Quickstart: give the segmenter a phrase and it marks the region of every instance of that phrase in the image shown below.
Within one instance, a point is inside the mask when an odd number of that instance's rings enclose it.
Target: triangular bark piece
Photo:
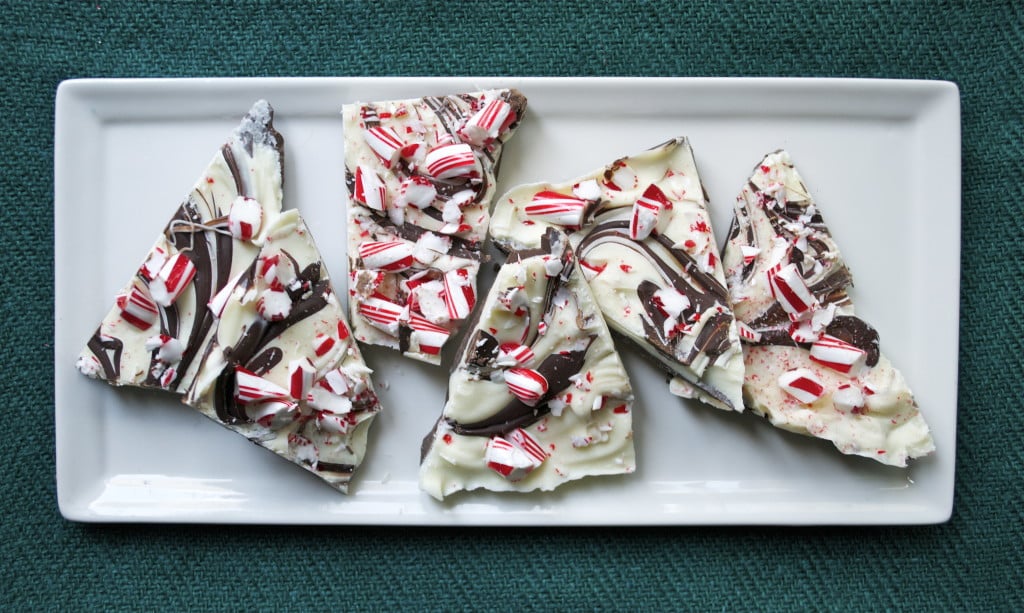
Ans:
[[[635,470],[632,423],[632,388],[593,295],[578,269],[575,256],[563,233],[550,229],[537,250],[513,252],[499,271],[465,338],[450,379],[448,399],[437,425],[424,441],[419,485],[438,500],[457,491],[482,488],[498,491],[550,490],[566,482],[590,476],[629,473]]]
[[[207,304],[240,272],[249,266],[266,236],[266,229],[280,212],[282,196],[283,139],[273,126],[273,108],[261,99],[253,107],[207,166],[136,272],[116,298],[115,303],[81,353],[76,366],[85,374],[114,384],[158,388],[183,394],[191,385],[202,353],[217,323]]]
[[[756,167],[736,202],[735,215],[723,254],[734,311],[741,327],[746,368],[744,395],[747,406],[780,428],[829,440],[843,453],[868,457],[888,465],[905,466],[909,458],[918,458],[935,450],[930,432],[902,375],[881,352],[878,332],[855,313],[848,291],[853,278],[817,205],[785,150],[767,155]]]

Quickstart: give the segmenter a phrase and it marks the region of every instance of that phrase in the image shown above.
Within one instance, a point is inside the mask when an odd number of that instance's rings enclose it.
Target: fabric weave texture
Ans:
[[[1,388],[7,401],[0,415],[3,494],[0,527],[0,610],[417,610],[546,609],[641,610],[1024,610],[1024,503],[1021,402],[1024,246],[1021,204],[1024,68],[1024,4],[1013,2],[794,1],[786,3],[690,1],[457,2],[442,4],[384,0],[341,3],[209,0],[205,2],[13,2],[0,9],[2,106],[6,134],[0,166],[3,259],[16,265],[13,278],[0,281]],[[65,521],[58,513],[53,465],[53,98],[59,81],[77,77],[315,76],[321,75],[794,76],[944,79],[958,83],[962,98],[962,273],[956,493],[953,518],[945,525],[921,527],[811,528],[456,529],[81,525]]]

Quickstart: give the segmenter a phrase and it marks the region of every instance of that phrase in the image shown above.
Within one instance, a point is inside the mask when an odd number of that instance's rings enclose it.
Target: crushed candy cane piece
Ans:
[[[312,386],[317,371],[311,361],[307,358],[290,361],[288,368],[289,378],[289,393],[292,398],[296,400],[301,400],[305,399],[309,390]]]
[[[671,202],[660,188],[655,184],[651,184],[645,190],[642,196],[636,200],[633,206],[629,229],[629,235],[632,240],[641,240],[648,237],[657,225],[661,210],[671,209]]]
[[[366,269],[394,272],[405,270],[412,266],[414,261],[412,244],[402,240],[388,242],[374,241],[365,241],[359,245],[358,252],[363,264]]]
[[[847,375],[855,376],[865,364],[867,352],[841,339],[824,333],[811,346],[809,356],[811,360],[828,368]]]
[[[586,200],[552,191],[541,191],[534,195],[530,203],[525,206],[523,210],[526,217],[541,221],[571,227],[576,227],[582,224],[583,214],[588,204]]]
[[[769,285],[772,295],[789,315],[794,320],[816,308],[817,302],[814,296],[806,285],[795,263],[791,263],[784,266],[777,266],[767,271]]]
[[[811,404],[824,394],[824,385],[813,372],[805,368],[796,368],[782,374],[778,380],[779,386],[786,392],[804,404]]]
[[[488,440],[484,456],[484,460],[487,466],[510,481],[517,481],[523,479],[531,472],[541,465],[542,461],[530,455],[505,438],[495,436]]]
[[[457,132],[465,141],[478,146],[491,142],[498,137],[503,130],[515,120],[515,114],[510,104],[498,98],[490,100],[485,104],[472,116],[467,120],[465,125]]]
[[[836,391],[832,393],[832,400],[835,407],[840,410],[846,412],[858,412],[864,405],[866,401],[866,397],[862,391],[856,387],[850,384],[843,384],[838,387]]]
[[[267,289],[260,296],[257,302],[257,311],[264,320],[272,322],[280,321],[288,317],[291,311],[292,306],[292,302],[287,292],[279,289]]]
[[[235,397],[238,402],[243,404],[263,402],[269,400],[288,399],[288,392],[284,388],[240,366],[235,366]]]
[[[518,368],[513,368],[504,373],[506,384],[510,392],[526,405],[535,407],[548,390],[548,382],[544,375],[534,369]]]
[[[121,312],[122,318],[131,325],[141,330],[146,330],[154,324],[158,317],[158,312],[156,304],[152,299],[148,291],[143,287],[133,283],[128,292],[117,297],[116,303]]]
[[[386,207],[386,198],[387,192],[386,185],[375,171],[365,165],[358,165],[355,174],[353,196],[356,201],[375,211],[383,212]]]
[[[464,319],[469,316],[475,304],[475,289],[468,270],[463,268],[446,272],[443,278],[444,288],[444,299],[450,319]]]
[[[194,263],[183,253],[177,253],[166,261],[156,276],[150,283],[150,293],[155,302],[163,306],[169,306],[175,302],[194,278],[196,271]]]
[[[391,168],[400,156],[405,144],[401,137],[393,128],[381,126],[375,126],[365,130],[364,135],[365,142],[381,161],[386,168]]]
[[[495,364],[498,366],[520,366],[525,364],[534,359],[535,355],[534,351],[530,347],[514,342],[500,344],[498,355]]]
[[[414,175],[403,180],[399,187],[399,199],[402,204],[421,210],[430,207],[437,196],[437,190],[433,183],[428,179],[420,175]]]
[[[479,176],[479,166],[471,147],[465,143],[453,143],[435,147],[426,154],[425,160],[426,172],[431,176],[438,179],[446,179]]]
[[[228,217],[228,229],[234,238],[242,240],[252,240],[259,232],[262,224],[263,212],[263,207],[257,200],[244,196],[238,196],[231,204]]]

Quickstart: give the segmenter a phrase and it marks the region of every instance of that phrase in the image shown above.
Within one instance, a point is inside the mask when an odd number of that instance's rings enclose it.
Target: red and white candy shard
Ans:
[[[122,318],[131,325],[141,330],[147,330],[158,319],[158,312],[156,304],[151,297],[149,293],[145,288],[133,283],[126,294],[120,295],[116,298],[116,303],[121,312]]]
[[[322,357],[328,353],[337,344],[337,340],[333,336],[322,333],[317,333],[314,338],[313,345],[314,352],[317,357]]]
[[[471,147],[465,143],[453,143],[435,147],[427,153],[425,160],[426,172],[431,176],[438,179],[447,179],[479,176],[480,172],[478,163]]]
[[[379,297],[372,296],[363,300],[358,307],[358,311],[368,322],[393,336],[397,336],[399,323],[405,314],[405,308],[390,301]]]
[[[484,456],[484,460],[487,466],[510,481],[518,481],[522,479],[535,469],[540,466],[543,460],[538,460],[528,454],[506,439],[496,436],[488,440]]]
[[[678,320],[684,311],[690,307],[690,302],[687,296],[681,293],[673,287],[663,287],[654,292],[653,297],[654,304],[661,314],[671,319]]]
[[[835,407],[840,410],[846,412],[853,412],[863,407],[866,401],[866,397],[862,391],[856,387],[850,384],[843,384],[838,387],[836,391],[832,393],[832,400]]]
[[[660,214],[662,210],[671,208],[671,203],[662,190],[656,184],[651,184],[646,189],[641,197],[634,202],[629,230],[630,239],[641,240],[648,237],[657,225]]]
[[[761,341],[761,333],[755,330],[745,323],[737,320],[736,323],[740,338],[755,343]]]
[[[446,272],[443,279],[444,285],[444,298],[449,317],[456,320],[468,317],[472,310],[476,300],[474,284],[467,269],[461,268]]]
[[[504,373],[504,378],[509,391],[527,406],[535,406],[548,391],[548,383],[544,375],[534,369],[518,368],[512,368]]]
[[[292,422],[298,414],[298,404],[286,399],[272,399],[263,402],[253,403],[245,405],[245,413],[249,419],[267,428],[278,429]]]
[[[503,100],[495,98],[488,101],[480,110],[467,120],[466,124],[459,130],[459,135],[466,141],[478,146],[488,143],[498,137],[505,128],[515,120],[511,105]]]
[[[175,302],[195,276],[196,268],[192,261],[183,253],[177,253],[166,261],[156,276],[150,283],[150,289],[151,295],[155,302],[163,306],[169,306]]]
[[[390,168],[397,160],[400,156],[405,144],[400,135],[393,128],[381,126],[376,126],[365,130],[364,137],[366,143],[381,161],[386,168]]]
[[[514,342],[509,342],[500,344],[497,358],[494,365],[501,366],[520,366],[525,364],[534,359],[535,354],[530,347]]]
[[[285,291],[277,289],[267,289],[260,296],[257,302],[257,310],[259,314],[264,320],[272,322],[280,321],[286,318],[291,313],[292,302],[290,297]]]
[[[148,281],[154,279],[167,261],[167,251],[161,247],[155,247],[149,255],[145,263],[141,266],[139,271],[142,277]]]
[[[319,411],[316,416],[316,425],[320,430],[341,435],[347,434],[352,423],[345,414],[338,414],[328,411]]]
[[[304,400],[313,384],[316,374],[316,370],[314,366],[307,357],[299,360],[292,360],[289,364],[288,370],[289,374],[289,393],[292,398],[296,400]]]
[[[413,265],[413,244],[400,240],[391,242],[365,241],[359,245],[358,252],[365,268],[372,270],[378,270],[390,272],[396,272],[408,269]]]
[[[437,190],[433,183],[425,177],[418,175],[414,175],[401,182],[399,189],[399,198],[402,204],[418,209],[425,209],[431,206],[437,196]]]
[[[178,339],[165,334],[159,334],[146,340],[144,347],[148,351],[156,351],[156,359],[166,364],[174,364],[180,361],[183,355],[185,348],[184,343]]]
[[[769,284],[772,295],[789,315],[792,320],[798,319],[803,315],[814,310],[817,305],[817,301],[805,283],[796,265],[791,263],[781,267],[775,266],[767,272]]]
[[[288,399],[288,391],[274,383],[240,366],[235,366],[235,399],[242,404],[263,402],[269,400]]]
[[[810,351],[810,359],[815,362],[838,372],[849,375],[856,375],[864,366],[866,359],[866,352],[859,348],[834,336],[825,334],[812,344]]]
[[[259,261],[258,273],[263,282],[271,289],[276,290],[282,290],[290,286],[297,278],[297,274],[290,259],[279,254],[262,257]]]
[[[804,404],[811,404],[824,394],[824,385],[813,372],[805,368],[796,368],[782,374],[778,380],[779,386],[786,392]]]
[[[449,330],[431,322],[419,314],[411,313],[409,319],[409,326],[413,331],[412,335],[418,344],[421,352],[432,355],[436,355],[440,353],[441,349],[451,334]]]
[[[244,196],[238,196],[231,204],[228,217],[228,230],[234,238],[242,240],[250,240],[258,234],[262,225],[263,207],[255,199]]]
[[[531,219],[571,227],[576,227],[582,224],[583,214],[588,202],[582,199],[553,191],[541,191],[533,196],[531,203],[526,205],[523,210],[525,215]]]
[[[760,248],[755,247],[748,245],[741,245],[740,248],[742,256],[743,262],[746,265],[751,264],[761,252]]]
[[[537,441],[525,430],[518,428],[508,434],[507,438],[510,442],[537,462],[538,465],[546,460],[548,455]]]
[[[386,196],[387,192],[385,184],[376,172],[367,166],[360,165],[356,167],[353,195],[355,200],[373,210],[383,212],[386,207]]]

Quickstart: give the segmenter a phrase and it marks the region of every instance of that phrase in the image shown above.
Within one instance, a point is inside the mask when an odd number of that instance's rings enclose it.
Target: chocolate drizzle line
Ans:
[[[463,424],[449,419],[452,430],[461,435],[490,437],[496,435],[505,435],[517,428],[527,427],[538,421],[550,412],[547,402],[573,383],[569,378],[579,373],[586,359],[586,354],[597,336],[590,336],[584,349],[549,355],[536,369],[548,380],[549,389],[534,408],[517,399],[512,400],[491,417],[477,422]]]
[[[785,227],[789,224],[797,224],[812,228],[821,235],[830,236],[828,228],[816,206],[807,223],[800,220],[810,205],[787,200],[780,208],[772,195],[764,193],[751,179],[747,185],[776,235],[790,239],[791,244],[796,235]],[[840,339],[866,352],[866,364],[870,367],[877,364],[880,354],[878,332],[858,316],[836,316],[825,328],[824,333]],[[747,325],[760,334],[759,341],[744,341],[754,345],[796,346],[809,351],[811,344],[794,342],[789,332],[790,318],[778,301],[774,301]],[[852,274],[841,260],[830,264],[826,276],[807,287],[822,305],[833,304],[841,305],[849,302],[847,288],[853,284]],[[826,241],[814,236],[808,236],[806,252],[791,246],[788,260],[795,264],[805,280],[813,273],[815,262],[822,259],[821,255],[830,250]],[[755,246],[755,236],[749,219],[750,213],[745,198],[740,198],[733,222],[736,234],[730,234],[730,240],[738,235],[738,224],[745,227],[747,244]],[[743,279],[747,282],[754,268],[752,263],[743,268]],[[807,194],[807,188],[801,182],[800,189]]]
[[[116,380],[120,375],[120,367],[123,344],[120,339],[109,337],[104,338],[100,329],[97,329],[86,345],[98,360],[103,370],[105,379],[112,380]]]
[[[328,280],[321,280],[321,264],[317,262],[308,266],[298,274],[297,279],[309,290],[305,297],[292,296],[294,302],[288,316],[279,321],[271,322],[257,317],[233,346],[224,348],[225,365],[215,384],[214,391],[214,407],[217,415],[224,423],[235,423],[248,420],[243,407],[234,400],[235,376],[235,366],[240,366],[261,375],[283,360],[283,352],[276,348],[263,349],[291,327],[323,310],[327,304],[327,296],[331,290]],[[244,276],[247,284],[254,284],[258,258],[247,270]]]

